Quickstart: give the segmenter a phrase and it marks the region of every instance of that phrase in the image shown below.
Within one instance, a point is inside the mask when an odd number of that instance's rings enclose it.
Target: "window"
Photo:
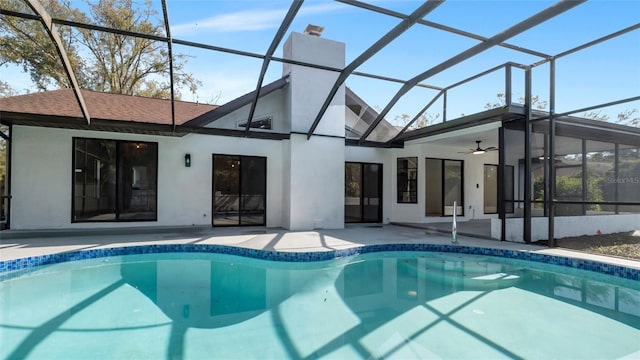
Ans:
[[[417,157],[409,157],[405,158],[397,158],[397,202],[400,203],[417,203]]]
[[[72,222],[120,221],[157,221],[157,176],[158,148],[157,143],[122,141],[98,139],[74,138],[73,162],[74,166],[72,197]]]
[[[453,204],[456,200],[456,214],[463,216],[464,212],[463,181],[463,160],[450,160],[426,158],[426,216],[449,216],[453,215]]]
[[[256,129],[271,130],[272,128],[272,120],[271,116],[266,118],[258,119],[252,121],[249,128]],[[246,128],[246,126],[247,122],[245,121],[238,124],[238,127],[242,128]]]

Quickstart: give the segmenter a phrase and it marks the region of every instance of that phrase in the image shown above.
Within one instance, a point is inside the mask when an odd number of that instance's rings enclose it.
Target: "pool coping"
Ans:
[[[607,263],[594,260],[543,253],[534,251],[492,248],[451,244],[407,243],[395,243],[393,244],[376,244],[324,251],[310,251],[298,252],[255,249],[229,245],[211,244],[161,244],[122,246],[103,248],[67,251],[51,254],[33,256],[15,259],[0,261],[0,278],[19,276],[19,274],[36,269],[43,266],[75,261],[116,256],[148,254],[177,253],[206,253],[232,255],[271,261],[286,262],[306,262],[323,261],[346,257],[379,252],[398,252],[403,251],[434,252],[490,256],[511,259],[531,261],[539,263],[589,271],[597,273],[640,282],[640,269]]]

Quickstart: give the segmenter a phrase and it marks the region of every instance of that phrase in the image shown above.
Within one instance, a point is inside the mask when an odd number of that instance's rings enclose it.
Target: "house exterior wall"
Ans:
[[[498,214],[484,214],[484,164],[498,164],[498,152],[490,152],[480,155],[469,155],[459,154],[459,148],[455,147],[423,143],[405,144],[405,148],[390,150],[389,161],[391,165],[390,177],[391,189],[391,206],[389,210],[391,214],[390,222],[402,222],[425,223],[446,221],[451,217],[425,217],[426,201],[425,193],[426,185],[426,158],[433,158],[457,160],[463,160],[463,182],[464,216],[458,216],[458,221],[466,221],[476,219],[483,219],[496,218]],[[417,183],[418,191],[417,204],[398,203],[396,194],[397,188],[397,159],[402,157],[418,157],[418,179]]]
[[[284,75],[290,75],[291,83],[282,90],[276,91],[261,98],[256,109],[256,116],[273,115],[274,132],[292,132],[290,140],[272,140],[192,134],[179,138],[132,134],[15,126],[13,130],[12,173],[12,229],[24,229],[207,225],[211,224],[212,200],[212,154],[262,156],[267,158],[266,226],[271,227],[283,227],[295,230],[308,230],[316,228],[344,228],[344,164],[345,160],[344,131],[345,120],[344,99],[344,85],[340,89],[312,138],[307,140],[306,133],[325,100],[325,94],[333,85],[337,76],[335,72],[285,64],[283,68]],[[92,222],[72,223],[72,165],[73,137],[97,138],[158,143],[157,221],[133,222]],[[344,44],[294,32],[285,44],[285,56],[294,59],[339,68],[344,66]],[[237,128],[239,121],[246,119],[249,109],[247,105],[213,123],[211,127]],[[184,155],[191,154],[192,167],[184,167]]]
[[[11,228],[17,229],[84,228],[142,226],[186,226],[211,224],[212,198],[212,154],[224,154],[262,156],[267,157],[267,191],[266,225],[270,227],[282,227],[283,203],[283,141],[266,140],[193,134],[181,138],[89,131],[14,126],[12,133],[12,189]],[[101,222],[71,223],[71,216],[73,163],[72,165],[73,137],[98,138],[158,143],[158,185],[157,221],[133,222]],[[183,156],[187,153],[191,154],[191,167],[185,167]]]

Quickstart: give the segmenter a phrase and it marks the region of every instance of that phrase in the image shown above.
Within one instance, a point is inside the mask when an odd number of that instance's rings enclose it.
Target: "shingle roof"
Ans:
[[[90,116],[94,119],[172,125],[170,100],[149,98],[125,95],[97,92],[82,90],[82,94],[85,100]],[[50,91],[35,93],[5,98],[0,98],[0,111],[28,114],[74,118],[82,118],[82,114],[71,88]],[[179,125],[215,109],[218,106],[180,101],[175,101],[175,124]]]

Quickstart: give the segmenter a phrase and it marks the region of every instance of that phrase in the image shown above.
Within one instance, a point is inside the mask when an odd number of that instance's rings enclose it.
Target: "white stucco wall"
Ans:
[[[315,136],[308,140],[306,135],[292,134],[290,140],[289,195],[289,222],[284,226],[292,230],[304,230],[321,228],[338,229],[344,227],[344,139],[329,137]]]
[[[181,138],[101,132],[14,126],[12,133],[12,191],[11,228],[17,229],[82,228],[140,226],[162,226],[211,225],[212,192],[212,153],[260,156],[267,157],[267,194],[266,223],[268,227],[282,227],[283,159],[283,141],[190,134]],[[72,183],[72,137],[79,137],[152,142],[158,142],[158,222],[71,223]],[[191,154],[192,165],[188,169],[184,165],[184,156],[187,152]]]
[[[256,106],[254,114],[254,120],[259,120],[268,117],[272,119],[272,130],[262,130],[254,128],[250,131],[279,132],[289,133],[290,129],[290,124],[286,116],[284,109],[284,90],[280,89],[260,98]],[[245,130],[237,125],[246,123],[250,110],[251,104],[247,104],[239,109],[205,126],[211,128],[233,129],[238,130]]]
[[[288,93],[290,100],[286,102],[290,107],[291,131],[297,133],[307,133],[326,99],[328,93],[338,77],[338,72],[331,71],[284,63],[283,68],[283,75],[290,74],[290,80]],[[293,32],[285,43],[283,51],[285,58],[341,69],[345,66],[345,44],[343,43],[309,35]],[[345,99],[344,84],[339,89],[314,132],[314,134],[344,137],[345,129],[345,113],[344,109]]]

